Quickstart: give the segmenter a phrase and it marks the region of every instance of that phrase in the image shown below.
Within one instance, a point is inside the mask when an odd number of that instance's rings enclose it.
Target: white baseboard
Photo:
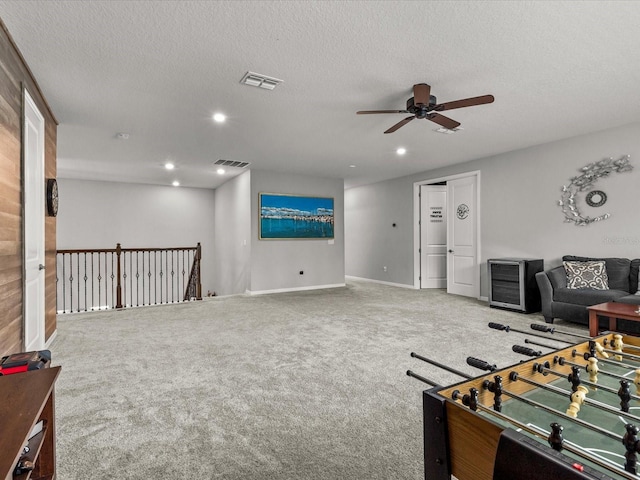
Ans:
[[[283,293],[301,291],[311,290],[326,289],[332,288],[345,287],[346,286],[345,282],[340,284],[319,285],[313,286],[299,287],[278,289],[257,291],[246,291],[250,295],[259,295],[277,293]]]
[[[414,285],[404,284],[389,282],[361,277],[351,276],[346,275],[345,278],[347,279],[351,279],[360,281],[364,281],[373,283],[377,283],[391,286],[403,288],[416,289]]]
[[[489,302],[487,301],[489,301],[488,296],[480,296],[479,299],[481,301]]]
[[[45,349],[49,349],[51,345],[57,336],[57,329],[56,329],[46,342],[44,347]]]

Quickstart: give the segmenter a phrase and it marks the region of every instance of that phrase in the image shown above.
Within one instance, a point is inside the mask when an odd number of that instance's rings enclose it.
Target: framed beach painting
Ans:
[[[259,193],[259,200],[259,238],[263,240],[292,239],[334,239],[334,198],[281,194]]]

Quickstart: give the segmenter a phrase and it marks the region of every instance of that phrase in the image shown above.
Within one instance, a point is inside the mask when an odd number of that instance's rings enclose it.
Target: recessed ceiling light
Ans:
[[[166,163],[165,164],[165,168],[168,170],[172,170],[176,167],[175,166],[173,163],[169,162]]]
[[[402,147],[399,147],[396,151],[397,154],[400,155],[404,155],[406,152],[406,148]]]
[[[225,171],[223,168],[219,168],[218,170],[217,168],[217,174],[222,175],[226,172]]]
[[[172,184],[175,188],[176,187],[180,186],[180,182],[176,180],[177,181],[173,181]]]
[[[353,165],[349,165],[349,168],[356,168],[356,165],[352,164]]]
[[[213,116],[213,120],[219,123],[223,123],[226,119],[226,115],[225,115],[221,113],[215,113]]]

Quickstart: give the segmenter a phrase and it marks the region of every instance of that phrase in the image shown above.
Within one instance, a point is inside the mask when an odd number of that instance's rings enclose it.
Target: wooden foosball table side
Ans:
[[[523,382],[507,382],[509,373],[515,371],[524,376],[531,376],[534,363],[553,362],[555,356],[570,357],[573,351],[582,354],[589,351],[588,341],[564,349],[558,350],[531,360],[462,382],[448,387],[434,387],[423,392],[425,480],[450,480],[452,474],[459,480],[494,480],[494,467],[501,435],[505,428],[486,415],[480,415],[462,404],[461,400],[453,400],[453,392],[458,391],[462,394],[468,393],[471,386],[479,390],[479,402],[488,406],[493,403],[493,394],[482,388],[484,380],[492,381],[496,375],[504,376],[506,389],[519,395],[537,387]],[[556,380],[557,376],[537,374],[536,379],[542,383]],[[640,338],[625,336],[625,344],[640,346]],[[555,364],[554,369],[569,374],[571,370],[570,366]],[[613,338],[613,334],[608,334],[595,338],[600,344],[606,339],[609,343]],[[516,401],[505,396],[503,402]],[[545,444],[540,444],[542,448],[546,448]]]

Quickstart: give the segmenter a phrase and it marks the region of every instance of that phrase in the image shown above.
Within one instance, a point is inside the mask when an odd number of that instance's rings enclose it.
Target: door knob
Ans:
[[[450,250],[449,248],[448,253],[454,253],[454,252],[451,248]]]
[[[45,266],[43,264],[39,264],[39,270],[45,270]]]

